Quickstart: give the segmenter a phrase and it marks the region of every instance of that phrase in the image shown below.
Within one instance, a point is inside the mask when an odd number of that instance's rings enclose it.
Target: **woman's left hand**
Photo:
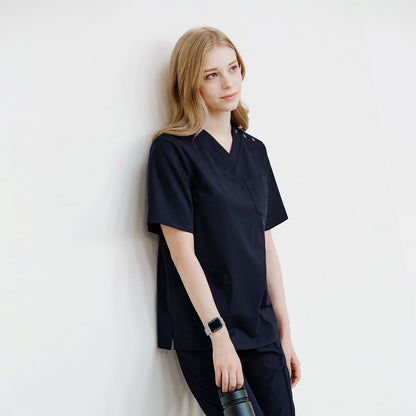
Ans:
[[[291,340],[289,339],[282,338],[281,341],[282,348],[285,355],[286,360],[286,364],[289,371],[292,389],[300,381],[301,375],[300,366],[300,362],[294,350]]]

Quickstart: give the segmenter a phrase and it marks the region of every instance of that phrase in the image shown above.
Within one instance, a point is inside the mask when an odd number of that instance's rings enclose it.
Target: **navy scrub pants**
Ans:
[[[244,379],[244,384],[256,416],[295,416],[295,410],[290,382],[290,377],[281,343],[277,341],[267,346],[244,350],[236,350],[241,362]],[[211,345],[211,349],[206,351],[186,350],[175,350],[182,372],[189,387],[206,416],[224,416],[216,384]]]

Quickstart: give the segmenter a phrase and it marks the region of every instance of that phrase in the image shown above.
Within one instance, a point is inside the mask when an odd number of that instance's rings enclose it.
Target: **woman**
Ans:
[[[148,176],[148,230],[159,235],[157,290],[158,348],[171,349],[172,340],[186,383],[206,415],[223,415],[217,388],[225,393],[245,386],[256,415],[295,415],[291,388],[300,380],[300,364],[292,346],[280,267],[270,229],[288,218],[263,142],[247,133],[248,111],[240,99],[245,70],[240,54],[223,32],[211,27],[202,27],[186,31],[175,45],[169,65],[169,89],[173,110],[170,124],[155,134],[149,153]]]

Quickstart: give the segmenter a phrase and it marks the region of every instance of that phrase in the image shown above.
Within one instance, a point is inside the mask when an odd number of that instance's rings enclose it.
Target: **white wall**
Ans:
[[[185,383],[174,352],[156,349],[155,307],[157,236],[146,232],[146,162],[152,133],[168,121],[164,83],[167,63],[174,43],[190,26],[214,25],[229,35],[239,49],[247,67],[243,98],[250,108],[250,132],[266,143],[290,219],[273,231],[283,270],[294,347],[301,361],[302,380],[293,390],[297,415],[414,415],[416,269],[414,156],[415,122],[415,2],[409,1],[364,0],[233,1],[118,2],[66,1],[1,1],[0,6],[0,165],[1,195],[0,214],[1,326],[0,415],[5,416],[138,416],[193,416],[202,414]]]

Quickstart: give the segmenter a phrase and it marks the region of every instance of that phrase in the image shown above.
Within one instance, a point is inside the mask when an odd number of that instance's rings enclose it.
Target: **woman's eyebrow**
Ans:
[[[219,68],[210,68],[212,69],[208,69],[204,70],[204,72],[213,71],[213,70],[217,70]],[[231,65],[237,62],[237,59],[228,64],[229,65]]]

